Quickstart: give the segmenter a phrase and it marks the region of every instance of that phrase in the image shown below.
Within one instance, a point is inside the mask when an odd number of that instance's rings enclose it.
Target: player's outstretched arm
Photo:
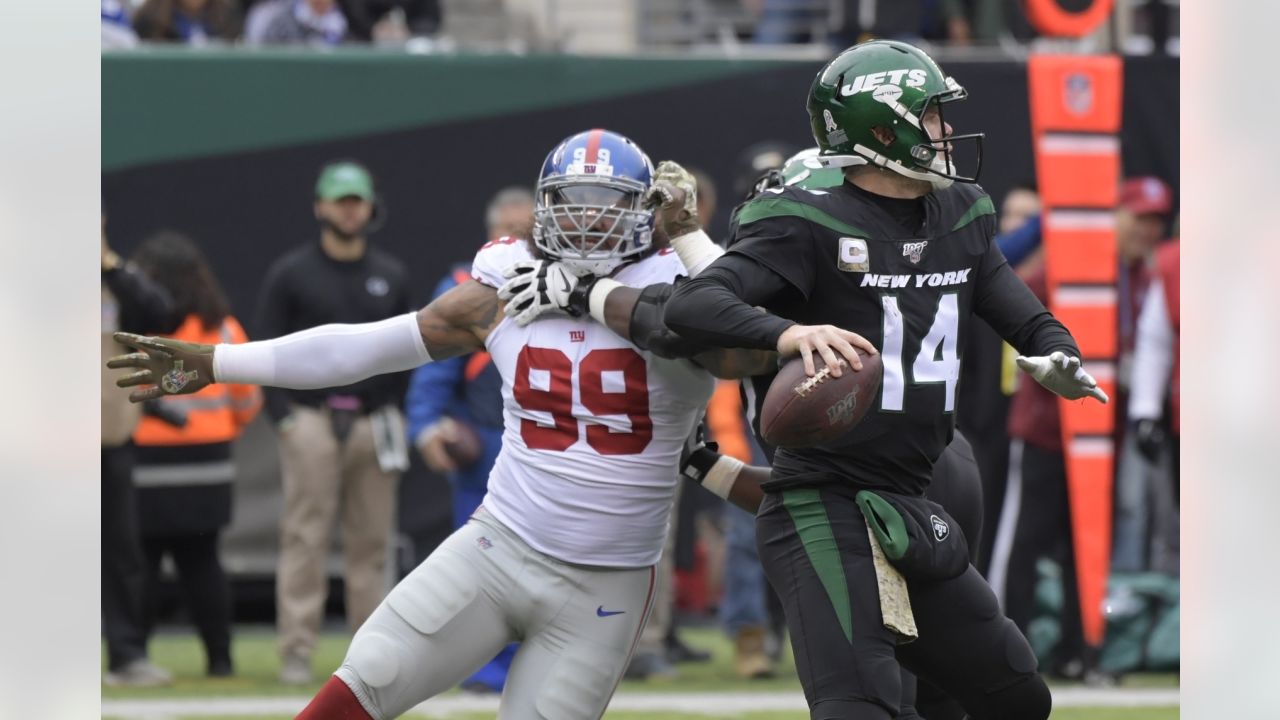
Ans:
[[[1031,290],[1014,272],[993,242],[984,259],[974,299],[974,312],[981,317],[1020,353],[1016,364],[1049,390],[1069,400],[1091,397],[1103,403],[1108,403],[1108,397],[1097,385],[1096,380],[1083,369],[1078,346],[1068,330],[1049,312]]]
[[[375,375],[408,370],[426,363],[479,349],[501,315],[495,290],[472,280],[449,291],[420,311],[372,323],[324,325],[273,339],[233,345],[188,343],[165,338],[116,333],[115,339],[137,351],[108,360],[108,368],[137,370],[117,380],[119,387],[151,386],[131,392],[130,401],[140,402],[171,394],[191,394],[214,382],[263,385],[293,389],[309,389],[347,385]]]

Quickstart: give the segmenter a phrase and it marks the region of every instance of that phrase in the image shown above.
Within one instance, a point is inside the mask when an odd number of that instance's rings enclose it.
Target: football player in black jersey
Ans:
[[[851,47],[822,69],[810,90],[809,112],[822,166],[844,168],[845,183],[823,190],[778,188],[744,206],[731,250],[675,292],[664,312],[665,324],[688,340],[706,345],[769,349],[802,356],[811,375],[815,353],[831,366],[839,355],[860,369],[855,347],[880,351],[884,375],[876,405],[849,437],[832,446],[779,449],[757,522],[757,538],[767,575],[783,599],[799,671],[814,720],[892,718],[901,698],[900,664],[939,685],[974,718],[1048,718],[1051,701],[1027,641],[1000,612],[995,596],[975,569],[949,555],[946,510],[922,497],[934,464],[953,435],[956,385],[970,317],[976,312],[1020,352],[1019,365],[1047,388],[1069,399],[1106,397],[1080,366],[1079,351],[1071,336],[1013,273],[994,244],[994,207],[972,178],[960,175],[953,156],[956,142],[981,143],[978,135],[955,136],[943,118],[943,104],[965,98],[965,91],[919,49],[901,42],[875,41]],[[873,556],[872,536],[904,575],[917,635],[884,624],[881,612],[894,609],[894,597],[882,603]]]

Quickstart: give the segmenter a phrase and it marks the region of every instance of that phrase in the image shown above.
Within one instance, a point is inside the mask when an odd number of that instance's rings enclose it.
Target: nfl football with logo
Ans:
[[[783,366],[769,387],[761,411],[760,428],[763,439],[774,446],[795,448],[831,444],[857,426],[876,400],[883,373],[880,355],[870,355],[859,349],[863,369],[855,372],[841,358],[842,376],[834,377],[820,356],[813,356],[817,373],[812,377],[806,376],[802,359],[796,356]]]

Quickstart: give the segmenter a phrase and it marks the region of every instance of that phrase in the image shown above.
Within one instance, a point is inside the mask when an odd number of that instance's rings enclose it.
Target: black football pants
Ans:
[[[1042,720],[1049,716],[1049,691],[1036,672],[1036,660],[1025,638],[1001,612],[994,594],[972,565],[961,576],[941,582],[908,582],[919,638],[908,644],[896,645],[894,635],[883,627],[866,523],[853,499],[854,488],[833,485],[768,493],[757,517],[757,542],[766,575],[783,602],[798,670],[813,720],[887,720],[897,715],[902,699],[901,668],[906,668],[955,699],[974,720]]]

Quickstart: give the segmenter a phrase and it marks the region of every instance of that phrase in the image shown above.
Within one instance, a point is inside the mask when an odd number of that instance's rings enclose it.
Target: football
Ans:
[[[803,360],[799,357],[793,358],[782,367],[770,385],[761,412],[760,430],[764,441],[779,447],[807,447],[831,443],[855,427],[866,414],[874,401],[882,379],[883,369],[879,355],[870,355],[859,349],[863,367],[858,372],[851,371],[843,358],[839,360],[844,374],[835,378],[820,356],[813,356],[817,372],[812,378],[805,375]]]

